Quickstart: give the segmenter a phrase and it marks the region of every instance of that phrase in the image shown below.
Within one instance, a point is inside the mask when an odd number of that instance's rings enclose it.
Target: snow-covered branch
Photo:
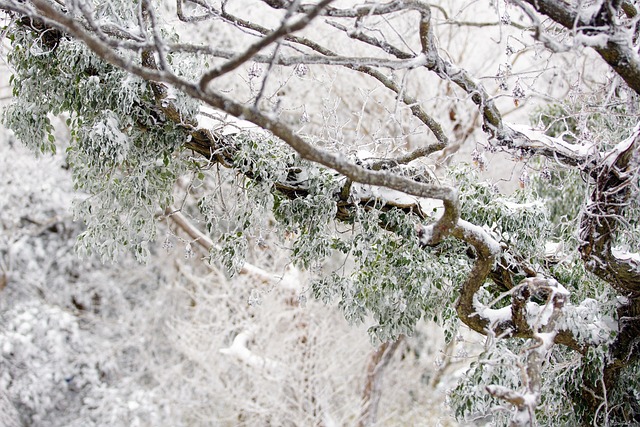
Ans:
[[[620,225],[620,219],[630,203],[630,199],[638,194],[637,182],[639,169],[640,132],[637,127],[628,139],[621,142],[609,152],[602,155],[603,159],[600,166],[592,172],[595,183],[589,202],[581,218],[580,237],[581,242],[580,251],[588,268],[619,291],[625,294],[640,292],[640,271],[637,267],[636,256],[623,256],[613,248],[613,242]]]
[[[240,268],[238,272],[239,274],[251,276],[255,278],[260,282],[268,285],[276,283],[280,286],[287,289],[299,290],[300,286],[299,279],[292,274],[277,275],[270,273],[259,267],[245,261]],[[175,223],[197,244],[201,246],[208,252],[215,250],[220,250],[219,246],[213,243],[213,241],[190,221],[186,217],[182,212],[174,207],[169,207],[164,214]]]
[[[466,325],[482,334],[490,333],[500,336],[534,337],[542,327],[555,326],[555,319],[563,309],[568,293],[562,286],[553,279],[541,278],[527,278],[509,292],[512,294],[511,304],[500,309],[495,309],[478,302],[478,292],[489,276],[496,260],[501,252],[500,244],[482,228],[460,220],[453,232],[454,236],[470,244],[475,249],[475,261],[466,281],[462,286],[456,308],[460,318]],[[570,330],[554,330],[554,342],[562,344],[579,351],[584,351]],[[542,297],[548,302],[542,308],[536,303],[530,301],[532,297]]]
[[[613,16],[621,7],[621,2],[616,2],[615,6],[610,2],[605,1],[599,3],[600,7],[593,12],[587,7],[588,13],[583,13],[583,7],[575,7],[568,2],[551,0],[524,0],[538,12],[576,34],[581,42],[590,45],[611,68],[615,70],[636,93],[640,93],[640,58],[633,44],[635,29],[635,19],[631,19],[628,25],[622,24]],[[596,37],[598,42],[593,43]]]

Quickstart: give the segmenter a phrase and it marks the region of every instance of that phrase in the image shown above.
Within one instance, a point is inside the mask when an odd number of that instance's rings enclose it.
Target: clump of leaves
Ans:
[[[173,184],[186,167],[176,154],[188,135],[178,125],[166,119],[155,105],[154,95],[149,84],[101,61],[81,44],[63,37],[53,50],[27,26],[14,26],[11,33],[12,49],[8,57],[13,73],[11,80],[14,96],[11,104],[4,113],[3,121],[27,146],[40,153],[56,152],[55,130],[50,117],[64,115],[72,139],[66,149],[76,188],[90,195],[76,204],[76,215],[87,223],[87,228],[78,241],[80,253],[96,252],[105,259],[113,259],[119,251],[128,248],[142,261],[148,254],[147,242],[155,237],[155,216],[158,210],[171,204]],[[184,104],[183,116],[188,117],[196,112],[195,104]]]

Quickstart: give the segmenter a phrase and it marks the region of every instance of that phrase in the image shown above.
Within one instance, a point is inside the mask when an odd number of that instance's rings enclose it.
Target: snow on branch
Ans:
[[[585,43],[593,48],[609,66],[619,74],[630,88],[640,94],[640,58],[633,44],[635,28],[635,18],[626,24],[615,18],[611,12],[614,8],[610,2],[602,2],[599,8],[595,13],[592,9],[588,9],[586,14],[581,7],[576,8],[571,4],[566,2],[553,0],[523,0],[538,12],[571,31],[578,36],[577,42]],[[539,34],[543,33],[539,29]]]
[[[299,290],[300,284],[298,278],[289,270],[283,275],[277,275],[269,272],[248,262],[244,261],[238,272],[240,274],[251,276],[258,279],[262,283],[267,284],[271,284],[275,283],[287,289]],[[174,222],[193,239],[193,241],[202,247],[208,252],[215,250],[220,250],[219,246],[214,244],[212,240],[189,221],[182,212],[174,207],[169,207],[164,214]]]
[[[581,352],[583,348],[577,343],[572,330],[554,330],[557,318],[565,307],[569,292],[552,278],[535,277],[526,279],[511,290],[511,304],[503,308],[495,309],[478,301],[479,291],[487,279],[501,250],[500,244],[481,227],[459,220],[453,231],[454,236],[470,244],[475,249],[475,261],[466,281],[462,286],[456,308],[460,319],[473,330],[483,334],[491,333],[500,336],[534,337],[541,329],[547,329],[557,332],[553,341],[566,345]],[[531,300],[532,297],[543,297],[547,304],[541,306]]]
[[[597,169],[591,172],[595,182],[589,202],[581,218],[579,234],[581,243],[579,249],[588,269],[609,283],[617,290],[625,294],[640,291],[640,273],[634,256],[628,256],[613,249],[612,243],[620,227],[620,220],[629,205],[631,197],[638,194],[637,184],[640,161],[640,134],[637,127],[632,136],[619,144],[603,156],[604,160]]]
[[[538,154],[542,154],[550,158],[556,158],[575,165],[585,165],[589,162],[596,162],[598,153],[596,143],[590,146],[567,143],[560,138],[547,136],[544,132],[535,129],[527,125],[509,124],[505,124],[505,129],[510,129],[514,131],[511,137],[515,148],[520,148],[533,151]]]

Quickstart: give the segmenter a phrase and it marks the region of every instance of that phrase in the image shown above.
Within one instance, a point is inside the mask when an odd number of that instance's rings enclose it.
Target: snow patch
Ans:
[[[603,1],[597,1],[590,5],[581,5],[579,9],[578,19],[583,22],[590,22],[595,14],[600,10]]]
[[[592,35],[584,34],[586,33],[578,32],[574,37],[574,42],[578,45],[587,46],[596,48],[597,47],[601,48],[606,47],[609,40],[609,35],[605,33],[600,33]]]
[[[474,306],[478,315],[488,320],[490,325],[496,325],[500,323],[510,321],[512,318],[512,313],[511,306],[504,307],[499,309],[493,309],[489,307],[476,302]]]
[[[632,253],[617,247],[613,247],[611,251],[613,256],[618,259],[629,263],[635,272],[640,272],[640,253]]]
[[[230,135],[240,133],[255,133],[265,136],[270,136],[270,133],[251,122],[237,118],[228,114],[203,105],[200,109],[200,113],[196,117],[199,128],[203,128],[222,135]]]
[[[351,187],[351,195],[358,199],[373,199],[380,200],[398,207],[409,207],[418,204],[419,200],[417,197],[408,195],[405,193],[383,187],[374,186],[357,183],[353,183]]]
[[[470,236],[475,237],[476,240],[481,240],[484,245],[488,247],[489,250],[493,256],[497,256],[501,251],[501,247],[497,240],[491,237],[490,233],[490,227],[485,224],[484,227],[481,227],[461,219],[458,222],[458,226],[462,227],[464,231],[465,236]]]
[[[544,257],[548,260],[554,262],[558,262],[567,256],[564,250],[564,242],[546,242],[545,245]]]
[[[559,138],[551,137],[545,134],[541,131],[535,129],[528,125],[518,124],[507,124],[508,127],[526,137],[529,141],[528,145],[540,149],[551,149],[568,157],[585,157],[592,153],[596,145],[587,146],[583,145],[570,144]]]
[[[630,136],[616,145],[616,146],[606,153],[603,153],[603,157],[605,158],[605,165],[611,167],[622,153],[629,149],[639,135],[640,129],[640,123],[632,131]]]

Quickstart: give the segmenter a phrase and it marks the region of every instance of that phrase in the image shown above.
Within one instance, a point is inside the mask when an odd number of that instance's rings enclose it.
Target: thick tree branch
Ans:
[[[614,253],[613,241],[617,233],[624,210],[629,206],[631,196],[637,193],[638,169],[640,165],[640,129],[636,128],[633,135],[606,154],[600,168],[592,172],[595,181],[590,200],[581,218],[580,235],[580,251],[588,269],[603,279],[624,295],[640,295],[640,268],[634,256]]]
[[[529,301],[534,297],[546,296],[552,295],[551,309],[560,311],[564,305],[565,298],[563,292],[556,291],[557,283],[554,279],[534,278],[526,279],[513,290],[511,305],[501,309],[493,309],[480,304],[477,300],[478,292],[487,279],[501,250],[499,244],[481,228],[460,219],[452,233],[455,237],[468,243],[475,249],[475,261],[465,283],[461,286],[460,295],[456,307],[460,320],[472,329],[484,335],[490,332],[499,337],[510,337],[533,338],[538,330],[532,327]],[[558,330],[554,337],[554,342],[568,347],[580,352],[584,352],[585,348],[583,344],[579,344],[570,331],[566,330]]]

